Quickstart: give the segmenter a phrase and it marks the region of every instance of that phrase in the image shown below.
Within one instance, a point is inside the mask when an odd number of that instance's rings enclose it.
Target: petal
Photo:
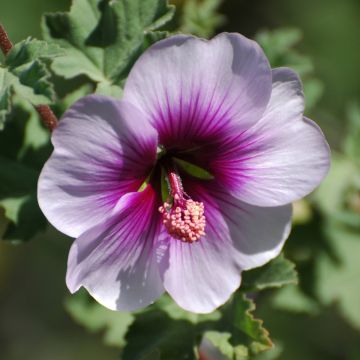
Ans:
[[[241,271],[251,269],[262,265],[277,256],[280,252],[291,228],[291,205],[273,208],[269,207],[263,208],[247,204],[233,197],[226,191],[216,184],[199,185],[193,182],[183,184],[193,199],[204,202],[207,222],[206,229],[206,235],[197,242],[191,244],[172,239],[162,239],[162,248],[167,247],[167,262],[160,263],[165,288],[179,305],[187,310],[198,313],[208,313],[228,300],[232,293],[239,287],[241,279]]]
[[[228,139],[211,152],[207,152],[207,157],[212,158],[210,166],[212,173],[238,198],[253,205],[266,206],[279,206],[301,198],[313,191],[327,174],[330,162],[330,153],[328,145],[319,127],[312,121],[303,117],[304,103],[301,83],[298,77],[292,70],[283,68],[273,70],[273,89],[269,104],[261,120],[247,131]]]
[[[52,140],[54,147],[54,151],[44,167],[41,174],[38,185],[38,198],[41,209],[50,222],[58,229],[69,236],[76,237],[103,220],[115,205],[121,196],[130,191],[135,191],[139,188],[149,172],[156,158],[157,134],[147,120],[146,116],[129,103],[118,101],[109,97],[95,96],[88,96],[78,101],[66,112],[53,133]]]
[[[141,56],[132,69],[127,80],[124,91],[124,99],[133,103],[147,113],[151,114],[153,124],[159,132],[160,143],[168,147],[185,145],[189,143],[206,141],[224,129],[227,125],[236,123],[238,128],[247,129],[261,117],[269,100],[271,91],[271,71],[268,61],[258,44],[238,34],[232,33],[223,33],[209,41],[189,36],[177,35],[156,43]]]
[[[105,223],[100,224],[89,230],[74,241],[69,254],[66,282],[69,289],[72,293],[78,290],[81,286],[85,287],[98,302],[112,310],[132,310],[147,306],[161,295],[164,291],[157,264],[154,248],[154,242],[158,235],[160,223],[156,207],[156,195],[149,185],[143,192],[128,194],[122,197],[112,215]]]

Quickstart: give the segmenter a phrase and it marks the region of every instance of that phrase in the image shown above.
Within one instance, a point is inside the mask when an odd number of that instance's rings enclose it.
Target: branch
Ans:
[[[39,106],[35,106],[35,108],[40,116],[42,121],[47,128],[51,131],[55,129],[58,123],[58,119],[57,118],[51,109],[48,105],[37,105]],[[8,36],[2,24],[0,24],[0,46],[1,50],[5,56],[8,54],[11,49],[12,49],[13,45]]]

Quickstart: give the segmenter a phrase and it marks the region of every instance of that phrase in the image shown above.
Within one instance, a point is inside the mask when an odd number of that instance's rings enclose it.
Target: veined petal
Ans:
[[[261,117],[269,100],[271,91],[271,71],[267,59],[258,44],[236,33],[223,33],[209,41],[189,36],[177,35],[156,43],[142,55],[131,70],[124,89],[124,99],[133,103],[151,116],[152,125],[159,131],[160,143],[168,147],[181,146],[207,141],[226,129],[228,131],[235,122],[238,128],[246,130]]]
[[[212,173],[216,176],[218,181],[225,185],[233,195],[248,203],[261,206],[277,206],[292,202],[310,193],[322,180],[327,174],[330,163],[330,153],[328,145],[319,127],[312,121],[303,117],[304,103],[301,81],[292,70],[285,68],[273,69],[273,88],[271,98],[267,108],[261,120],[248,130],[236,136],[230,137],[215,149],[207,152],[206,156],[209,160]]]
[[[83,285],[97,301],[108,308],[114,310],[134,310],[148,305],[160,296],[164,291],[161,278],[159,274],[154,248],[154,242],[158,235],[160,224],[157,208],[156,195],[149,185],[143,192],[131,193],[123,196],[107,221],[94,227],[86,232],[73,242],[69,255],[66,282],[70,291],[75,292]]]
[[[277,256],[280,252],[291,228],[291,205],[263,208],[247,204],[233,197],[225,190],[215,183],[200,185],[193,181],[183,183],[192,198],[204,202],[207,225],[205,230],[207,234],[195,243],[186,243],[170,238],[162,239],[162,250],[167,249],[167,260],[160,264],[165,288],[178,304],[185,309],[197,313],[208,313],[228,300],[232,293],[239,287],[241,279],[241,271],[251,269],[262,265]]]
[[[135,191],[139,188],[149,172],[156,159],[157,135],[144,114],[131,104],[106,97],[93,95],[84,98],[75,103],[64,115],[53,133],[52,140],[54,147],[54,151],[42,170],[38,185],[38,198],[41,209],[50,222],[58,229],[69,236],[76,237],[106,218],[121,196],[130,191]]]

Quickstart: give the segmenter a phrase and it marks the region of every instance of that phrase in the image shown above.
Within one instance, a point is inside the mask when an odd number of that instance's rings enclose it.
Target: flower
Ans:
[[[42,170],[38,187],[38,196],[40,207],[50,222],[63,233],[76,238],[69,253],[66,283],[71,292],[76,292],[82,285],[99,302],[110,309],[133,310],[150,304],[166,290],[182,308],[199,313],[207,313],[224,303],[240,285],[242,271],[261,266],[279,254],[289,233],[291,225],[291,202],[309,194],[321,181],[329,169],[329,149],[321,131],[311,120],[303,117],[304,101],[301,83],[297,75],[288,68],[271,69],[262,49],[254,42],[238,34],[223,33],[208,41],[189,36],[177,35],[156,43],[141,56],[132,69],[125,85],[123,100],[93,94],[81,99],[66,111],[52,137],[54,151]],[[199,177],[178,162],[203,169],[212,176]],[[169,186],[169,198],[162,198],[162,185],[165,177]]]

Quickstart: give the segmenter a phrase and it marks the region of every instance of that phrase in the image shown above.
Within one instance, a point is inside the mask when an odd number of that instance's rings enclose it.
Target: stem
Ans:
[[[4,28],[0,22],[0,47],[5,56],[6,56],[13,46],[13,45],[8,36]]]
[[[55,115],[49,106],[45,105],[37,105],[39,106],[35,106],[35,108],[40,116],[44,125],[51,131],[55,129],[58,123],[57,117]]]
[[[48,105],[37,105],[39,106],[34,106],[40,116],[41,119],[45,126],[51,131],[55,129],[58,123],[57,117],[55,115],[51,109]],[[1,23],[0,25],[0,46],[1,50],[5,56],[9,53],[13,46],[13,45],[8,36],[5,29]]]

